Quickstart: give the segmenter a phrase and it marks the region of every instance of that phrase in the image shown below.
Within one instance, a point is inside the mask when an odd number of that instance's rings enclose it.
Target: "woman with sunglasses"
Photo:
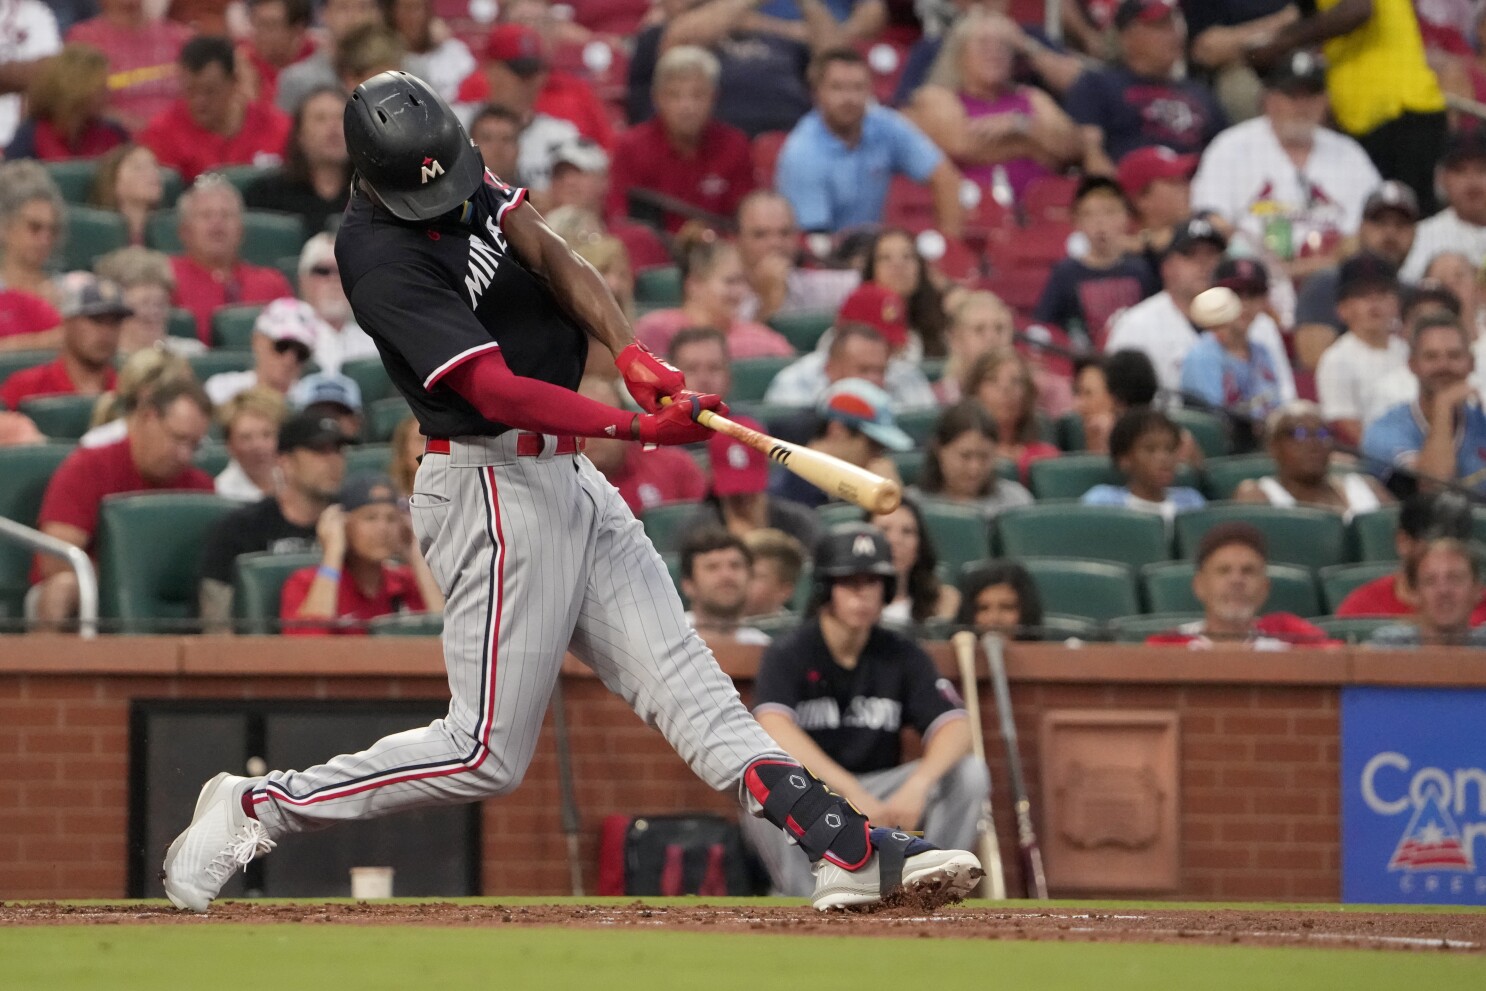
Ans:
[[[220,407],[245,390],[259,385],[284,396],[299,379],[315,345],[318,319],[309,304],[292,297],[284,297],[269,303],[257,316],[251,341],[253,368],[239,372],[224,372],[211,376],[203,385],[214,406]]]
[[[1313,506],[1336,511],[1349,521],[1354,515],[1371,511],[1395,500],[1373,477],[1359,473],[1329,474],[1335,438],[1323,419],[1319,405],[1305,401],[1295,401],[1281,407],[1270,415],[1266,429],[1269,451],[1276,464],[1276,474],[1242,482],[1233,496],[1235,501],[1284,507]]]

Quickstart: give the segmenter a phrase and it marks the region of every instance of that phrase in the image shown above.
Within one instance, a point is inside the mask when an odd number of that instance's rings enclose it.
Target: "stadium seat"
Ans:
[[[940,407],[921,407],[897,411],[895,418],[898,426],[903,430],[919,445],[924,445],[943,411]]]
[[[72,159],[44,162],[46,170],[57,185],[63,198],[68,204],[87,205],[90,199],[92,186],[97,169],[96,159]]]
[[[787,131],[769,131],[755,135],[751,140],[751,156],[754,168],[755,181],[758,187],[764,189],[774,189],[774,178],[777,161],[784,142],[788,136]]]
[[[758,357],[732,361],[731,367],[732,387],[728,396],[743,401],[761,401],[770,384],[781,369],[795,360],[789,357]]]
[[[1356,588],[1386,575],[1393,574],[1397,567],[1396,562],[1382,561],[1369,561],[1364,563],[1335,565],[1319,568],[1318,575],[1321,584],[1326,612],[1335,614],[1342,600]]]
[[[21,401],[19,411],[31,418],[43,435],[52,440],[77,440],[88,430],[94,407],[99,397],[90,395],[48,395]]]
[[[1100,640],[1105,638],[1099,624],[1083,617],[1053,613],[1045,613],[1040,628],[1039,640],[1048,642],[1059,641],[1074,637],[1085,640]]]
[[[243,260],[256,265],[272,267],[279,258],[289,255],[297,255],[305,240],[302,221],[296,216],[265,211],[246,210],[243,215],[243,239],[240,253]],[[179,253],[182,249],[178,232],[179,216],[174,209],[158,211],[150,216],[146,230],[146,241],[149,246],[169,254]]]
[[[1401,617],[1343,617],[1328,616],[1312,618],[1310,622],[1323,630],[1332,638],[1354,644],[1366,643],[1374,631],[1383,627],[1396,624],[1401,621]]]
[[[787,607],[796,615],[804,616],[808,609],[813,592],[814,577],[812,562],[807,558],[796,585],[795,593]],[[813,548],[807,548],[807,554],[813,553]]]
[[[925,498],[919,504],[924,521],[924,529],[932,541],[938,559],[954,572],[958,572],[967,563],[991,557],[990,523],[980,509],[941,500]]]
[[[694,502],[668,502],[646,508],[640,515],[640,520],[647,536],[660,553],[679,552],[681,548],[681,535],[684,523],[698,512],[698,504]]]
[[[982,256],[965,241],[957,238],[945,236],[945,245],[943,254],[932,260],[933,265],[943,276],[957,283],[968,284],[981,277],[984,273]]]
[[[1086,446],[1083,424],[1082,420],[1076,412],[1070,412],[1060,417],[1055,424],[1055,443],[1062,450],[1066,452],[1083,452]]]
[[[1202,612],[1202,607],[1191,588],[1196,565],[1189,560],[1148,565],[1140,570],[1149,611],[1156,613],[1179,612]],[[1267,569],[1271,587],[1270,594],[1261,607],[1261,612],[1289,612],[1303,617],[1316,615],[1323,612],[1313,573],[1305,567],[1282,564],[1270,564]]]
[[[379,357],[369,357],[343,362],[341,373],[356,382],[361,392],[363,404],[367,404],[396,395],[394,387]]]
[[[745,618],[742,623],[768,635],[776,638],[791,632],[801,624],[802,620],[799,615],[791,613],[785,613],[771,616],[754,618]]]
[[[1216,503],[1177,515],[1175,523],[1178,555],[1184,557],[1193,557],[1203,535],[1214,525],[1221,522],[1242,521],[1254,524],[1267,536],[1269,562],[1301,565],[1313,569],[1349,561],[1345,526],[1340,515],[1331,511],[1308,507],[1287,508],[1231,503]]]
[[[1017,462],[1008,458],[997,458],[995,465],[995,469],[998,479],[1021,483],[1020,471]]]
[[[802,353],[807,353],[815,350],[821,336],[833,325],[834,315],[828,311],[806,311],[787,314],[776,314],[768,319],[767,324],[787,339],[794,348]]]
[[[172,337],[197,340],[198,334],[196,319],[192,312],[178,307],[174,307],[170,310],[167,320],[167,334]]]
[[[923,450],[916,449],[904,452],[889,452],[888,456],[893,463],[899,474],[904,485],[909,486],[917,485],[920,481],[927,456]]]
[[[156,493],[107,497],[100,508],[97,541],[101,616],[122,621],[122,633],[158,632],[162,621],[186,621],[198,615],[198,581],[201,548],[208,533],[220,518],[239,504],[215,495],[192,493]]]
[[[674,588],[682,600],[684,606],[689,608],[689,601],[681,589],[680,554],[674,551],[662,553],[661,556],[666,566]]]
[[[408,612],[377,617],[369,621],[368,630],[372,635],[389,636],[437,637],[442,635],[443,619],[441,612]]]
[[[1230,455],[1231,442],[1225,421],[1217,415],[1199,410],[1177,409],[1166,411],[1168,416],[1180,427],[1190,432],[1205,458],[1216,458]]]
[[[1101,561],[1049,558],[1034,558],[1022,562],[1037,586],[1044,608],[1050,612],[1075,616],[1097,622],[1105,622],[1116,617],[1129,615],[1140,612],[1133,571],[1127,566]]]
[[[277,167],[271,166],[260,166],[248,164],[239,165],[222,165],[214,167],[209,171],[224,178],[240,192],[245,192],[248,186],[261,177],[275,172]]]
[[[365,444],[349,446],[345,449],[346,463],[345,473],[348,478],[353,475],[367,473],[387,474],[392,456],[392,447],[388,444]]]
[[[199,446],[193,459],[195,466],[214,477],[226,468],[231,459],[230,453],[223,443],[207,441]]]
[[[160,165],[160,169],[163,188],[160,209],[173,209],[185,188],[184,178],[178,170],[172,167]]]
[[[1203,620],[1202,612],[1179,612],[1136,615],[1117,617],[1107,624],[1117,643],[1142,643],[1152,635],[1172,630],[1186,623]]]
[[[203,382],[217,373],[244,371],[253,368],[254,360],[252,352],[247,350],[212,349],[198,354],[189,355],[186,359],[198,381]]]
[[[1018,267],[994,270],[977,281],[976,287],[994,294],[1019,314],[1030,314],[1037,304],[1050,274],[1051,268]]]
[[[1398,506],[1390,506],[1371,512],[1354,516],[1350,524],[1356,559],[1363,562],[1381,561],[1394,562],[1398,560],[1394,536],[1398,526],[1399,512]]]
[[[363,441],[372,444],[388,444],[398,424],[412,414],[407,402],[400,396],[395,396],[364,405]]]
[[[230,350],[250,350],[254,323],[264,307],[258,304],[230,305],[217,308],[211,315],[212,348]]]
[[[0,385],[13,373],[29,368],[49,363],[55,360],[58,352],[51,350],[20,350],[22,351],[0,352]]]
[[[919,362],[919,367],[926,379],[932,383],[937,383],[943,379],[947,365],[947,358],[922,358]]]
[[[816,507],[815,512],[821,533],[837,524],[862,522],[865,518],[865,510],[852,504],[843,502],[830,502]],[[807,554],[813,553],[813,548],[806,548]]]
[[[280,594],[287,577],[302,568],[315,566],[321,560],[317,552],[307,552],[283,554],[266,551],[240,555],[235,562],[233,610],[238,632],[263,635],[279,632]]]
[[[803,443],[808,439],[809,427],[814,424],[813,414],[805,407],[759,402],[741,401],[729,404],[733,414],[749,417],[765,425],[769,432],[784,439]],[[804,436],[796,436],[802,433],[799,425],[805,421]],[[786,428],[791,425],[795,427],[793,433]]]
[[[69,205],[64,220],[66,232],[54,255],[54,259],[64,271],[91,270],[97,258],[114,250],[127,246],[129,242],[128,232],[121,215],[112,211],[83,206]]]
[[[635,300],[637,304],[645,304],[655,307],[670,307],[679,306],[682,300],[682,289],[680,269],[673,265],[650,268],[639,272],[635,275]]]
[[[1034,461],[1029,468],[1031,490],[1038,499],[1078,499],[1097,484],[1122,484],[1122,478],[1113,466],[1109,457],[1101,454],[1076,454]]]
[[[34,527],[48,481],[74,446],[67,443],[0,447],[0,477],[6,480],[0,487],[0,516]],[[29,571],[32,560],[32,553],[20,544],[7,540],[0,540],[0,617],[13,618],[21,616],[23,599],[29,586]]]
[[[1058,175],[1044,175],[1033,178],[1024,191],[1021,206],[1029,224],[1068,224],[1072,222],[1071,210],[1073,199],[1078,183],[1076,178]]]
[[[1158,515],[1125,508],[1058,504],[1018,506],[1004,511],[995,519],[1001,555],[1009,558],[1058,557],[1108,560],[1136,568],[1170,558],[1170,543],[1163,520]]]
[[[883,206],[883,226],[902,228],[915,234],[934,226],[936,221],[932,191],[925,185],[915,182],[905,175],[895,175],[890,181],[888,194]]]
[[[1204,462],[1202,470],[1202,491],[1210,500],[1227,500],[1231,498],[1241,482],[1273,474],[1276,469],[1272,458],[1262,454],[1247,454],[1210,458]]]

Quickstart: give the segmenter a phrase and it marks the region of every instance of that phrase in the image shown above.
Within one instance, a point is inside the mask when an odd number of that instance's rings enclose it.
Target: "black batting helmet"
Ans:
[[[896,593],[897,577],[887,539],[879,528],[866,522],[840,523],[830,528],[817,544],[813,565],[813,575],[816,583],[813,605],[817,609],[829,599],[832,580],[862,575],[880,576],[884,581],[886,600],[890,602]]]
[[[435,90],[418,77],[399,71],[386,71],[362,82],[348,99],[344,113],[344,129],[350,159],[360,178],[394,216],[407,221],[429,220],[459,206],[477,190],[484,174],[484,162],[451,108]]]

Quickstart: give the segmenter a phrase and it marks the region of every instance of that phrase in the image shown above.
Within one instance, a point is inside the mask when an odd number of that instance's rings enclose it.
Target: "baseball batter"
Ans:
[[[704,782],[737,795],[750,811],[786,830],[815,866],[814,906],[821,909],[873,903],[900,886],[960,898],[981,874],[975,857],[876,826],[782,751],[756,723],[700,638],[687,624],[665,566],[616,492],[581,453],[583,437],[616,436],[659,445],[694,443],[709,436],[693,419],[701,409],[725,409],[719,397],[686,392],[682,374],[640,347],[602,278],[546,226],[524,195],[491,175],[447,104],[421,79],[389,71],[360,84],[346,104],[345,134],[358,180],[335,246],[342,279],[359,324],[373,337],[392,380],[411,405],[428,440],[410,501],[420,547],[447,599],[442,640],[452,698],[447,717],[311,768],[248,778],[222,773],[203,786],[190,826],[168,848],[162,878],[174,905],[203,913],[231,874],[290,834],[430,804],[474,801],[506,793],[518,786],[531,759],[564,653],[570,650],[666,739]],[[591,338],[610,351],[642,413],[630,413],[576,395]]]

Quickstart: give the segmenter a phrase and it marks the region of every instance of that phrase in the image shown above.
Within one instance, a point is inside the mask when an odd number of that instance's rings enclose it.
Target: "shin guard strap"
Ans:
[[[776,758],[763,758],[751,763],[744,773],[745,787],[762,808],[763,817],[786,832],[814,862],[825,857],[847,869],[854,869],[866,863],[871,854],[871,845],[867,839],[868,824],[865,818],[843,798],[831,791],[800,764]]]
[[[879,886],[881,895],[885,898],[899,888],[902,884],[904,868],[908,850],[915,838],[899,831],[883,829],[875,829],[872,833],[872,841],[878,854]]]

